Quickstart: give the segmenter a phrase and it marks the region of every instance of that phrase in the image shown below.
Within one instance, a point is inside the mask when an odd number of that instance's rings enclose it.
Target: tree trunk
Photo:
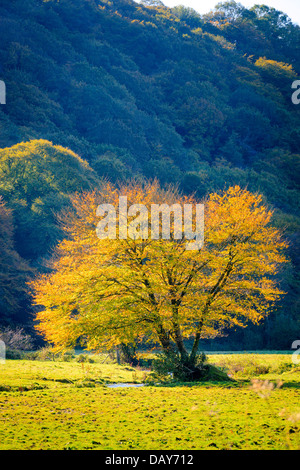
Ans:
[[[199,346],[200,337],[201,333],[199,330],[199,326],[198,328],[198,332],[196,334],[193,345],[189,358],[190,361],[193,365],[195,362]]]
[[[116,349],[116,354],[117,364],[120,364],[120,351],[118,346]]]
[[[121,357],[124,362],[133,366],[139,365],[138,364],[138,360],[136,356],[136,347],[130,344],[126,344],[122,343],[121,346]]]
[[[176,306],[177,307],[173,307],[173,311],[175,310],[173,322],[173,330],[175,342],[182,361],[183,363],[188,361],[189,358],[188,353],[184,345],[184,344],[180,327],[177,321],[178,315],[178,307]]]

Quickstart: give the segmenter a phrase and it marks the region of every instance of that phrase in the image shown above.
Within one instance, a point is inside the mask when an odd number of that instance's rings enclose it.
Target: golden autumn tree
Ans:
[[[71,347],[80,337],[87,349],[109,348],[122,344],[137,344],[140,340],[158,343],[166,354],[176,356],[178,372],[190,380],[199,376],[198,353],[200,339],[221,335],[225,328],[245,326],[250,322],[257,323],[266,316],[270,307],[282,293],[276,285],[275,277],[281,264],[285,262],[284,250],[286,246],[279,232],[270,224],[272,212],[263,205],[261,196],[251,193],[236,186],[221,194],[212,194],[203,202],[205,223],[204,244],[196,249],[187,249],[188,241],[184,231],[180,239],[176,234],[176,210],[188,203],[195,208],[197,202],[191,197],[181,196],[175,188],[161,189],[157,182],[143,184],[134,183],[118,188],[107,183],[98,191],[75,195],[72,199],[73,209],[61,215],[61,220],[66,236],[57,247],[50,263],[51,273],[38,277],[32,284],[35,304],[42,307],[37,315],[39,333],[58,348]],[[110,207],[116,207],[116,217],[120,216],[119,200],[126,195],[128,214],[125,233],[121,224],[109,228],[116,237],[98,238],[96,231],[100,221],[104,222]],[[153,220],[150,216],[153,204],[170,206],[170,238],[163,237],[163,218],[159,217],[160,229],[158,238],[151,237]],[[142,223],[141,214],[146,207],[148,228]],[[100,217],[98,207],[103,204],[111,204],[104,207]],[[192,346],[188,351],[186,346],[187,338]],[[193,217],[193,229],[198,221]]]

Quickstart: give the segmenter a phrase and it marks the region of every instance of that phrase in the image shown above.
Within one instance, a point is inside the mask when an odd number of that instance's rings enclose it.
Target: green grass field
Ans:
[[[145,370],[117,364],[89,363],[29,360],[8,360],[0,366],[0,450],[79,449],[146,450],[248,449],[252,450],[287,449],[299,449],[300,409],[300,366],[293,364],[291,354],[209,354],[209,362],[225,370],[234,380],[230,382],[214,382],[208,383],[151,385],[135,388],[108,388],[107,383],[121,382],[134,383],[143,382],[148,374]],[[255,384],[251,383],[253,379],[260,380]]]

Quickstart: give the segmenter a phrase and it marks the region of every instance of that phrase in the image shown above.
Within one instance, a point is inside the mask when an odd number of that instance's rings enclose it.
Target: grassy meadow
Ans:
[[[231,382],[163,383],[146,382],[150,372],[143,368],[104,362],[99,356],[85,362],[56,360],[6,360],[4,364],[0,364],[0,450],[84,450],[88,449],[135,450],[196,450],[200,449],[267,450],[291,450],[300,448],[300,366],[293,363],[291,354],[233,354],[208,354],[208,361],[226,371],[232,378]],[[114,383],[144,383],[148,384],[142,387],[109,387]]]

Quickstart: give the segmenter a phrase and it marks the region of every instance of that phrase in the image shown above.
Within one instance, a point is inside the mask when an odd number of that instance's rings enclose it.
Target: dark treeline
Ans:
[[[102,177],[114,182],[135,177],[158,178],[161,184],[176,183],[184,193],[195,193],[199,197],[235,184],[263,194],[265,200],[274,210],[274,223],[284,230],[290,244],[289,255],[291,261],[281,276],[281,284],[287,295],[262,325],[241,330],[221,340],[204,343],[204,347],[234,349],[288,349],[299,334],[299,229],[300,107],[291,102],[292,84],[300,75],[300,29],[285,14],[267,6],[255,6],[249,10],[234,2],[225,2],[203,16],[186,7],[167,8],[159,1],[145,0],[139,4],[129,0],[0,0],[0,79],[6,82],[6,104],[0,107],[0,325],[32,325],[32,310],[25,280],[44,268],[42,260],[48,256],[61,235],[55,214],[68,205],[71,192],[96,188]]]

